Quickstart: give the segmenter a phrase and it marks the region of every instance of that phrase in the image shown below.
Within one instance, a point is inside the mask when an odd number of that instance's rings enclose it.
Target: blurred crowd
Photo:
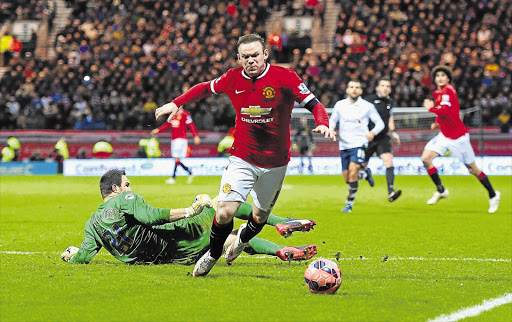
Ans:
[[[0,24],[7,21],[26,20],[43,20],[47,19],[50,31],[52,27],[54,19],[57,13],[57,3],[53,0],[11,0],[9,1],[0,1]]]
[[[221,3],[203,0],[168,1],[160,0],[105,1],[95,0],[67,0],[74,13],[56,39],[56,57],[41,61],[32,55],[13,55],[0,82],[0,129],[71,129],[150,130],[159,125],[154,119],[154,110],[199,82],[211,80],[236,65],[236,41],[240,35],[254,32],[266,37],[264,25],[274,10],[287,9],[294,1],[244,0]],[[436,64],[450,64],[456,73],[454,81],[462,107],[483,106],[485,125],[500,125],[498,115],[511,105],[512,36],[511,32],[512,1],[405,0],[342,1],[334,41],[334,52],[330,54],[314,54],[312,50],[296,51],[289,57],[289,64],[328,108],[345,96],[345,84],[351,77],[358,77],[366,84],[365,93],[372,91],[378,78],[384,75],[392,77],[396,106],[421,106],[423,99],[431,95],[432,86],[431,69]],[[234,123],[234,112],[227,96],[213,96],[186,106],[199,130],[227,131]],[[308,6],[298,9],[304,14],[323,17],[325,2],[308,1]],[[18,0],[14,2],[40,2],[35,0]]]

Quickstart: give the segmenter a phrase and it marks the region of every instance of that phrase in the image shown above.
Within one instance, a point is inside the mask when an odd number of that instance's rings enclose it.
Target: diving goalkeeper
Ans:
[[[215,213],[216,199],[212,200],[208,195],[198,195],[191,206],[187,208],[169,209],[152,207],[139,195],[131,190],[130,183],[123,170],[110,170],[101,177],[100,189],[104,202],[85,224],[85,237],[79,249],[71,245],[60,255],[65,262],[80,264],[89,263],[102,247],[120,261],[132,264],[160,264],[173,263],[186,265],[195,263],[209,248],[209,240],[210,226]],[[309,259],[317,253],[317,247],[313,245],[298,247],[285,247],[256,237],[251,239],[245,251],[250,254],[267,254],[276,256],[284,261]],[[310,220],[288,219],[270,215],[267,223],[276,227],[279,233],[286,237],[295,231],[309,231],[317,222]],[[235,217],[247,220],[252,210],[251,204],[242,204]],[[225,248],[235,241],[237,230],[234,230],[225,243]]]

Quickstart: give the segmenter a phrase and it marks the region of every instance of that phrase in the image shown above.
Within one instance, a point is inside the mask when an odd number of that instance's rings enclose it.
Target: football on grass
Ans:
[[[340,270],[336,263],[327,259],[321,258],[316,260],[315,260],[309,264],[304,274],[306,284],[309,289],[312,293],[321,294],[332,294],[336,292],[341,285],[342,277]]]

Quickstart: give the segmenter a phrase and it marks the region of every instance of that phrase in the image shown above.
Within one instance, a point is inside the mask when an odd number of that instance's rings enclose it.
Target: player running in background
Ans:
[[[343,213],[351,213],[358,188],[358,175],[363,166],[365,158],[365,152],[369,141],[371,142],[384,128],[384,124],[373,104],[361,98],[362,90],[360,81],[356,80],[352,80],[348,82],[346,90],[348,97],[337,102],[334,106],[329,122],[331,130],[335,130],[337,124],[339,129],[339,146],[342,165],[343,177],[349,188],[346,204],[342,211]],[[371,131],[367,128],[370,119],[375,125]]]
[[[309,164],[308,169],[310,173],[313,173],[312,156],[313,150],[315,146],[312,135],[311,130],[308,125],[307,118],[304,117],[300,119],[300,125],[298,128],[294,138],[295,143],[293,145],[293,149],[298,149],[300,154],[301,164],[300,173],[303,174],[304,168],[304,158],[307,157]]]
[[[131,190],[130,183],[123,170],[110,170],[101,177],[100,189],[104,202],[85,224],[85,237],[80,247],[69,246],[61,256],[68,263],[89,263],[98,252],[103,247],[117,259],[125,263],[140,264],[162,264],[167,263],[192,264],[209,249],[209,230],[215,212],[216,200],[211,201],[208,195],[198,195],[192,206],[185,208],[171,209],[155,208],[146,203],[142,197]],[[305,260],[314,256],[318,248],[314,245],[298,247],[289,247],[278,245],[263,239],[253,238],[245,250],[248,254],[266,254],[273,255],[284,261],[293,260]],[[286,237],[297,231],[309,231],[317,222],[309,220],[287,219],[271,215],[268,224],[276,226],[279,233]],[[251,211],[251,204],[242,204],[237,214],[237,218],[246,219]],[[226,240],[227,246],[235,240],[236,231]]]
[[[200,145],[200,138],[197,130],[189,112],[182,109],[175,114],[172,118],[157,128],[151,131],[151,135],[155,135],[172,127],[171,132],[171,154],[175,161],[175,166],[173,172],[173,176],[164,182],[168,184],[174,184],[176,176],[177,169],[179,166],[189,173],[187,183],[192,183],[194,176],[189,168],[180,161],[187,156],[188,149],[187,128],[189,128],[194,138],[194,145]]]
[[[228,95],[236,111],[236,119],[233,145],[228,151],[231,155],[221,180],[218,209],[213,219],[210,235],[210,250],[202,256],[196,264],[193,271],[193,276],[203,276],[208,274],[222,254],[223,246],[233,227],[233,219],[238,209],[246,200],[250,192],[253,199],[253,210],[247,225],[240,230],[235,241],[226,252],[226,260],[229,264],[238,256],[252,238],[258,234],[264,226],[281,190],[290,156],[290,126],[291,114],[295,101],[312,112],[318,125],[313,131],[323,134],[327,138],[335,140],[335,135],[328,127],[328,116],[325,108],[309,90],[298,75],[292,70],[266,63],[269,55],[265,45],[265,40],[255,33],[241,36],[237,43],[237,58],[242,67],[233,68],[214,80],[197,84],[173,101],[157,109],[155,115],[157,119],[168,114],[170,119],[185,104],[199,100],[209,95],[224,93]]]
[[[390,203],[394,201],[402,194],[401,190],[394,190],[394,173],[392,147],[391,139],[399,144],[400,140],[399,135],[395,132],[396,128],[392,111],[393,101],[390,96],[391,90],[391,80],[387,77],[382,77],[377,82],[376,93],[368,96],[366,100],[373,104],[384,123],[384,128],[368,145],[364,165],[366,171],[360,171],[360,178],[364,178],[369,182],[370,186],[374,187],[374,180],[372,176],[370,168],[367,168],[368,162],[371,156],[375,153],[381,158],[386,168],[386,177],[388,192],[388,199]],[[369,129],[371,130],[375,126],[370,120]],[[388,131],[391,131],[391,138],[388,134]]]
[[[440,132],[427,143],[422,154],[422,160],[426,168],[429,175],[437,188],[432,198],[427,201],[427,204],[432,205],[437,203],[440,199],[447,198],[449,194],[448,190],[444,188],[437,170],[432,162],[434,158],[444,154],[449,150],[452,156],[457,158],[466,165],[471,174],[473,174],[487,190],[489,195],[489,202],[490,206],[487,212],[492,213],[496,212],[499,206],[500,198],[500,192],[494,190],[487,176],[475,164],[475,155],[470,142],[469,133],[466,127],[461,120],[459,115],[460,111],[459,103],[455,89],[451,83],[453,78],[451,69],[447,66],[439,65],[432,70],[432,74],[437,88],[433,93],[434,100],[429,99],[425,99],[424,106],[431,112],[437,115],[435,122],[431,124],[431,129],[435,129],[440,128]]]

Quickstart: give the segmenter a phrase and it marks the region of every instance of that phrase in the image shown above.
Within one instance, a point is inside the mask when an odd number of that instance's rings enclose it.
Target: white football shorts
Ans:
[[[185,158],[187,153],[188,145],[188,140],[186,139],[179,138],[171,141],[171,156],[174,158]]]
[[[218,201],[230,201],[245,202],[249,193],[251,194],[255,206],[264,211],[271,211],[279,195],[287,170],[287,166],[272,168],[262,168],[251,164],[235,156],[230,156],[228,165],[223,172],[219,194]]]
[[[450,139],[446,137],[441,133],[432,138],[426,145],[424,149],[435,152],[442,156],[449,150],[451,152],[451,156],[458,158],[462,162],[467,165],[473,163],[475,160],[475,155],[472,147],[470,141],[469,135],[468,133],[462,136],[457,139]]]

